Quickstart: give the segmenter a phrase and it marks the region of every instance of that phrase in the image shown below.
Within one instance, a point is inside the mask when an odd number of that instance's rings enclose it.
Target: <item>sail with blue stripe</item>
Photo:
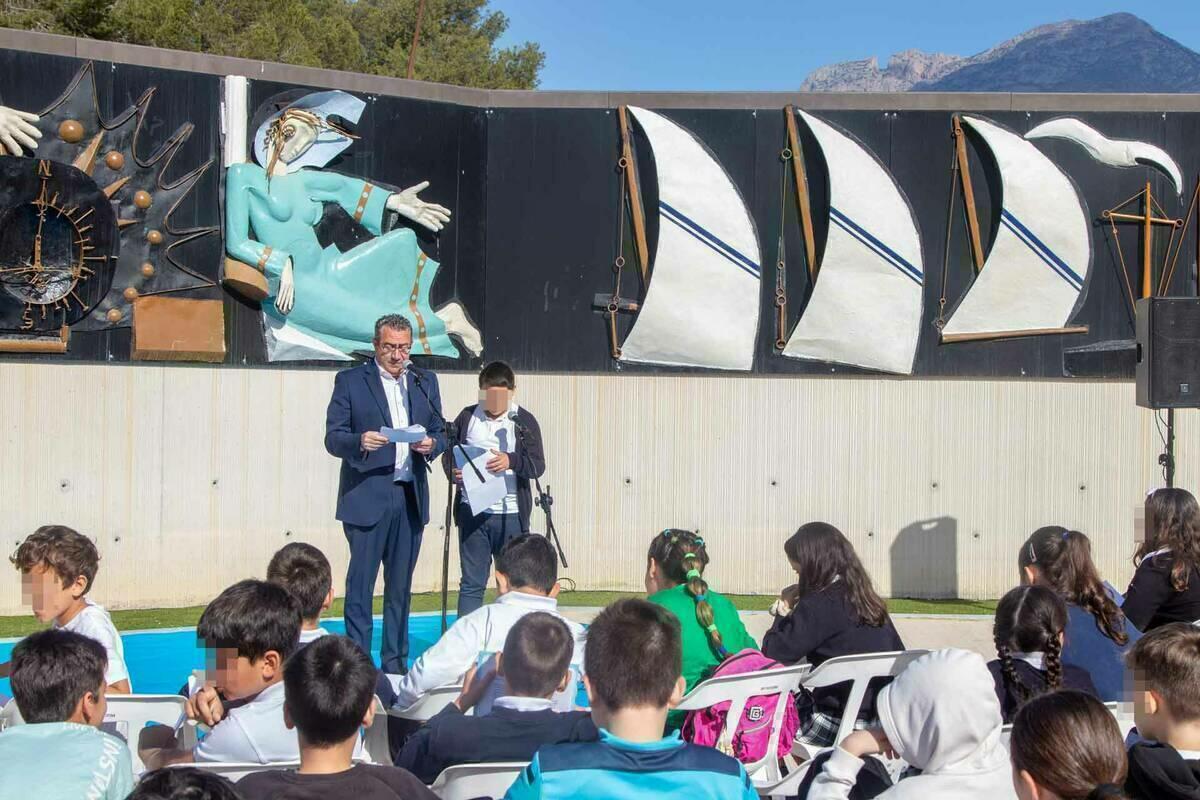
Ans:
[[[1034,145],[1016,133],[988,119],[963,115],[962,123],[978,133],[994,157],[1000,174],[1002,203],[996,233],[979,274],[949,318],[942,333],[945,340],[998,337],[1079,331],[1083,328],[1068,328],[1090,273],[1092,259],[1091,230],[1083,200],[1070,178]]]

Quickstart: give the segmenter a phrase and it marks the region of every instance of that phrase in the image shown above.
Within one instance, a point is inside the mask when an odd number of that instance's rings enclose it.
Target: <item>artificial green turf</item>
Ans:
[[[204,606],[112,611],[112,618],[118,630],[126,631],[195,626]],[[946,614],[950,615],[973,614],[992,615],[997,601],[890,599],[887,604],[892,613]],[[641,597],[639,593],[608,591],[572,591],[559,594],[559,604],[565,606],[588,607],[601,607],[623,597]],[[0,638],[21,636],[45,627],[29,616],[0,617]],[[774,600],[774,595],[727,595],[740,610],[766,610]],[[440,593],[420,593],[412,596],[412,611],[417,612],[428,612],[441,610]],[[338,599],[325,616],[339,619],[342,615],[342,600]],[[453,613],[457,603],[457,592],[451,592],[449,596],[449,607]],[[382,597],[376,597],[374,601],[374,613],[382,613]],[[486,599],[490,601],[494,596],[494,591],[489,591]]]

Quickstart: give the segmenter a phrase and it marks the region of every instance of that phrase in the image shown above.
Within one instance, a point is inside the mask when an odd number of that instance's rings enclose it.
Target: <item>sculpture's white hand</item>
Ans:
[[[37,139],[41,138],[42,132],[33,124],[39,120],[39,116],[35,114],[17,110],[0,105],[0,155],[4,154],[16,156],[24,155],[22,148],[28,150],[31,155],[38,146]]]
[[[295,291],[292,259],[288,257],[281,273],[279,288],[275,303],[277,310],[286,317],[293,308]]]
[[[450,219],[451,214],[450,210],[440,205],[426,202],[418,198],[418,193],[429,186],[428,180],[388,196],[386,207],[417,223],[435,232],[440,231]]]

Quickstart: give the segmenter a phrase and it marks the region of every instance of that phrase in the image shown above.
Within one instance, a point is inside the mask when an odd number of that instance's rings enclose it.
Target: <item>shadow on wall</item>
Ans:
[[[891,546],[890,553],[891,577],[891,596],[929,599],[958,597],[957,552],[957,520],[951,517],[939,517],[912,523],[901,530]]]

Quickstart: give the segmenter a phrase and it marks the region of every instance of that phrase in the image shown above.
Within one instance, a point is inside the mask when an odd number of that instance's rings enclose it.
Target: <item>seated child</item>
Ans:
[[[711,589],[703,577],[709,558],[703,538],[689,531],[669,528],[654,538],[649,549],[645,582],[649,601],[662,606],[676,615],[681,625],[682,647],[682,671],[688,691],[705,678],[728,656],[747,648],[758,649],[758,644],[747,632],[737,610],[730,601]]]
[[[497,558],[496,573],[499,595],[495,602],[484,606],[460,619],[430,648],[416,660],[408,674],[399,678],[394,699],[390,698],[392,706],[403,709],[411,706],[423,694],[435,688],[457,681],[478,661],[481,654],[497,653],[502,650],[511,627],[524,615],[537,611],[547,612],[557,616],[557,558],[553,547],[547,538],[538,534],[526,534],[509,541]],[[571,663],[580,664],[584,630],[582,625],[564,619],[577,645]],[[556,707],[569,711],[575,695],[574,686],[556,699]]]
[[[596,741],[598,734],[589,714],[583,711],[557,712],[552,709],[552,695],[569,687],[573,678],[569,665],[574,648],[573,633],[560,618],[543,612],[534,612],[521,617],[511,628],[494,672],[468,674],[461,697],[431,719],[405,743],[396,765],[406,768],[430,785],[447,766],[468,763],[529,761],[540,746],[562,742]],[[490,714],[479,716],[466,716],[497,675],[506,680],[508,694],[497,699]]]
[[[1018,559],[1023,583],[1047,586],[1058,593],[1067,603],[1068,617],[1061,657],[1063,663],[1080,667],[1088,672],[1103,701],[1123,700],[1125,687],[1124,654],[1141,634],[1125,617],[1120,607],[1121,597],[1107,582],[1102,581],[1091,555],[1091,542],[1085,534],[1056,526],[1046,526],[1035,531],[1020,548]]]
[[[127,800],[243,800],[229,780],[220,775],[193,767],[161,768],[144,774]]]
[[[1009,748],[1016,791],[1022,800],[1049,798],[1122,798],[1121,786],[1126,776],[1126,754],[1115,716],[1097,699],[1081,692],[1062,690],[1032,699],[1021,708],[1014,720]]]
[[[889,616],[884,602],[875,591],[869,576],[848,539],[835,527],[826,523],[816,522],[803,525],[783,546],[798,583],[783,590],[772,611],[776,618],[763,639],[762,653],[768,657],[788,665],[806,661],[815,667],[834,657],[866,653],[901,651],[905,648]],[[842,711],[848,697],[849,687],[833,686],[813,691],[802,711],[802,742],[815,747],[833,746],[841,721]],[[873,681],[856,725],[860,727],[874,721],[874,694],[887,680]]]
[[[1150,493],[1145,500],[1145,539],[1137,549],[1134,561],[1136,569],[1126,592],[1122,610],[1130,622],[1142,632],[1173,622],[1193,622],[1200,619],[1200,504],[1189,491],[1178,488],[1159,488]]]
[[[9,727],[0,734],[0,798],[96,798],[100,800],[123,800],[133,787],[131,757],[125,742],[99,730],[106,711],[105,686],[105,652],[103,646],[91,638],[70,631],[51,629],[32,634],[17,644],[12,654],[11,685],[14,698],[26,724]]]
[[[436,797],[413,774],[395,767],[353,762],[361,727],[374,724],[374,689],[377,671],[371,658],[350,639],[340,636],[325,636],[298,650],[284,666],[284,716],[288,729],[294,729],[299,742],[300,766],[297,771],[277,770],[254,773],[241,779],[236,787],[245,800],[273,800],[278,797],[293,800],[410,800]]]
[[[159,726],[142,730],[142,759],[149,770],[175,763],[198,762],[243,762],[262,763],[297,760],[299,753],[296,735],[283,724],[283,664],[298,645],[301,621],[299,604],[284,588],[258,580],[243,580],[226,589],[205,608],[195,631],[213,660],[215,687],[205,687],[188,701],[189,717],[214,727],[193,750],[180,749],[169,729]],[[224,699],[249,701],[225,712],[220,701]]]
[[[275,553],[268,566],[266,580],[289,591],[299,602],[303,621],[299,642],[302,646],[329,633],[320,626],[320,615],[331,607],[334,597],[330,563],[318,548],[306,543],[294,542],[285,546]]]
[[[884,754],[901,758],[921,773],[905,778],[876,796],[881,800],[1015,800],[1012,769],[1000,738],[1002,723],[999,705],[981,655],[963,650],[947,649],[929,653],[913,661],[890,684],[880,689],[876,703],[880,727],[850,733],[823,763],[808,792],[807,800],[848,800],[868,756]]]
[[[1020,706],[1034,696],[1061,688],[1075,689],[1097,697],[1097,691],[1087,671],[1077,666],[1061,663],[1061,653],[1068,616],[1066,604],[1058,594],[1047,587],[1026,585],[1011,589],[997,604],[993,631],[998,657],[987,665],[992,675],[1005,723],[1011,722]]]
[[[662,737],[668,711],[682,699],[685,684],[681,672],[681,638],[678,620],[662,607],[643,600],[627,599],[615,602],[599,613],[588,629],[584,679],[600,741],[543,746],[505,795],[513,800],[567,798],[578,800],[643,797],[685,797],[691,800],[755,800],[757,794],[740,762],[716,750],[682,742],[677,732]]]
[[[1200,627],[1185,623],[1172,623],[1157,627],[1136,642],[1127,657],[1127,665],[1131,674],[1131,700],[1138,734],[1146,741],[1136,743],[1128,750],[1128,777],[1125,784],[1126,793],[1134,800],[1189,800],[1200,796]]]
[[[10,560],[22,574],[22,595],[30,597],[35,617],[42,623],[53,621],[54,627],[75,632],[96,640],[105,648],[107,660],[105,679],[107,693],[128,693],[132,691],[128,672],[123,655],[123,644],[108,612],[84,596],[92,585],[98,569],[99,555],[93,541],[66,526],[48,525],[39,528],[22,542]],[[9,674],[9,664],[0,664],[0,678]]]

